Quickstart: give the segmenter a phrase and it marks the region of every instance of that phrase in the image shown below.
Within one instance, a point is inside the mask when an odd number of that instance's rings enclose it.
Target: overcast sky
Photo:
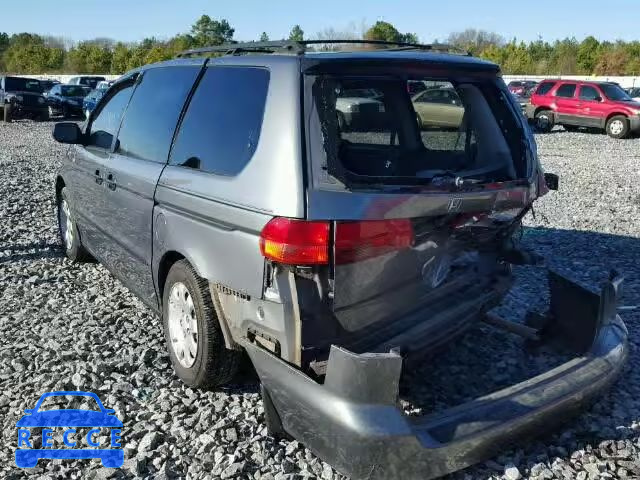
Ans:
[[[640,0],[582,0],[578,2],[567,0],[500,1],[478,0],[326,0],[309,2],[288,0],[261,1],[257,0],[218,1],[210,0],[67,0],[61,1],[31,0],[26,2],[3,2],[0,31],[8,28],[8,33],[29,32],[65,37],[74,40],[107,37],[127,41],[136,41],[146,37],[166,38],[189,30],[192,23],[203,13],[217,19],[226,18],[235,29],[236,40],[256,40],[264,30],[273,39],[284,38],[295,23],[300,24],[307,38],[328,27],[360,31],[362,26],[380,19],[393,23],[400,31],[416,33],[421,41],[445,40],[450,32],[472,27],[496,32],[509,39],[535,40],[539,35],[548,40],[572,36],[581,39],[588,35],[607,40],[623,39],[628,40],[640,39]]]

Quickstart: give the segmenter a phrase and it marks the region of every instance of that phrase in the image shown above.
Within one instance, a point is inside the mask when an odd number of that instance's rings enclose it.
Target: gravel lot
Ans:
[[[0,343],[0,478],[40,477],[45,478],[253,478],[257,479],[340,478],[333,470],[296,442],[275,443],[265,433],[262,404],[254,382],[248,381],[218,392],[198,392],[184,387],[172,374],[159,321],[99,264],[70,265],[58,245],[53,190],[57,159],[65,150],[50,138],[51,123],[18,122],[0,125],[0,330],[4,341]],[[602,135],[560,131],[537,138],[545,170],[561,174],[561,192],[551,193],[536,205],[536,218],[528,217],[523,242],[547,258],[548,264],[595,288],[614,266],[626,276],[623,313],[632,341],[631,361],[622,379],[596,405],[556,432],[451,476],[456,479],[495,478],[572,478],[640,478],[640,358],[637,346],[640,332],[640,139],[617,141]],[[124,422],[125,467],[115,470],[101,468],[98,461],[44,461],[34,470],[20,470],[14,466],[15,423],[44,391],[65,390],[93,390]],[[440,409],[518,381],[561,360],[553,355],[530,356],[522,352],[519,339],[481,325],[466,338],[413,374],[410,391],[417,408]],[[528,308],[544,307],[545,275],[542,268],[528,267],[517,270],[517,284],[500,311],[509,318],[520,318]]]

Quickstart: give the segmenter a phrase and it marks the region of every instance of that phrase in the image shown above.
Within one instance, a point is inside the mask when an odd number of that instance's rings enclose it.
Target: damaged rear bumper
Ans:
[[[518,384],[437,414],[421,417],[407,417],[397,405],[398,389],[403,360],[397,353],[379,354],[358,354],[333,346],[330,355],[324,384],[319,384],[301,372],[256,346],[247,345],[247,350],[264,385],[268,390],[285,430],[341,472],[354,478],[380,478],[427,479],[444,475],[485,459],[519,438],[541,431],[547,431],[609,386],[621,371],[628,353],[626,327],[611,305],[617,298],[615,288],[612,295],[604,295],[604,304],[597,314],[601,320],[588,351],[557,368]]]

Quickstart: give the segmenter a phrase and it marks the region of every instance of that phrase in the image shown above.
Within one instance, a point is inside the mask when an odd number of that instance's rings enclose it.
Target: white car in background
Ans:
[[[336,108],[338,119],[338,124],[341,131],[365,129],[378,126],[383,122],[384,104],[380,100],[382,94],[374,89],[360,88],[342,90],[339,94],[336,101]]]
[[[627,90],[627,91],[632,99],[637,102],[640,102],[640,87],[634,87],[636,88],[631,88]]]

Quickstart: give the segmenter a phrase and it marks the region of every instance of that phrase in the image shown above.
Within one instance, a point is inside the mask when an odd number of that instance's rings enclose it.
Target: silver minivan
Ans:
[[[535,317],[537,324],[519,325],[493,318],[493,323],[537,342],[557,342],[574,347],[577,359],[547,374],[436,415],[408,418],[397,405],[402,370],[427,357],[436,362],[438,350],[458,337],[501,301],[511,284],[512,265],[539,261],[518,246],[515,233],[536,199],[557,186],[557,177],[542,172],[533,137],[495,64],[430,45],[363,43],[350,51],[316,51],[312,42],[270,42],[205,48],[129,72],[113,84],[84,124],[58,123],[53,138],[70,146],[55,184],[61,239],[72,261],[95,258],[162,317],[168,348],[176,374],[191,387],[211,388],[231,381],[246,351],[261,379],[267,426],[273,435],[293,435],[340,471],[355,478],[430,478],[462,468],[491,454],[498,447],[566,413],[610,384],[626,359],[626,331],[614,308],[621,280],[613,275],[600,295],[587,292],[566,279],[550,274],[551,302],[549,315]],[[417,82],[456,93],[460,114],[454,125],[436,126],[416,113],[409,87]]]

